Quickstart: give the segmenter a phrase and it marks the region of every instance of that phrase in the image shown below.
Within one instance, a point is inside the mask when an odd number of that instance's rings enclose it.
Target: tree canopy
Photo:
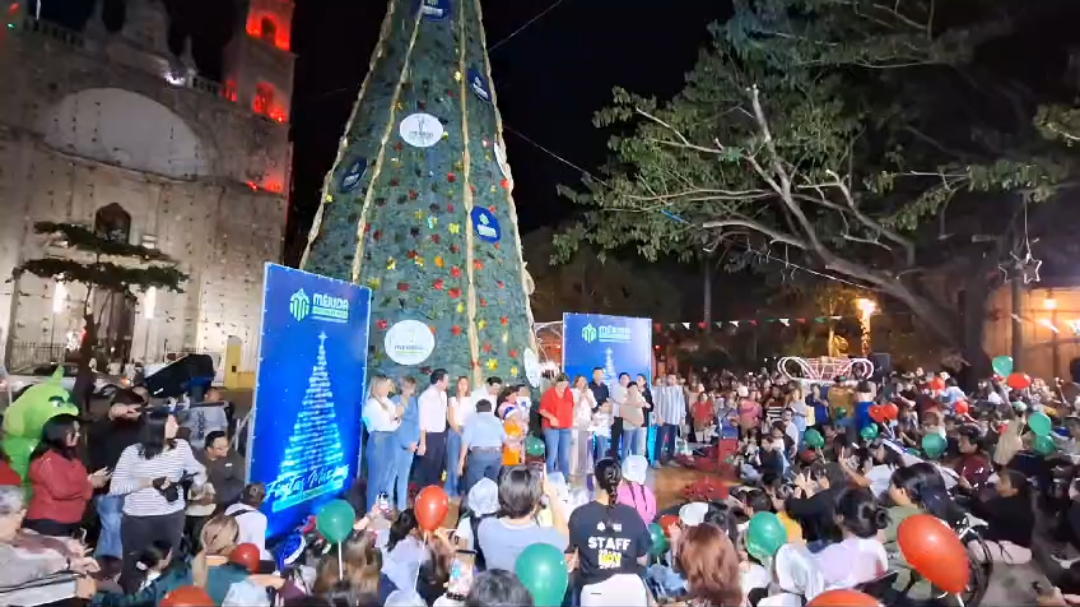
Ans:
[[[90,291],[97,289],[128,297],[132,297],[151,288],[178,291],[189,276],[175,267],[173,260],[160,250],[119,241],[97,233],[82,225],[70,223],[39,222],[34,225],[35,233],[53,238],[53,243],[64,250],[65,255],[49,256],[23,261],[13,272],[15,277],[28,273],[42,278],[82,284]]]
[[[523,236],[523,249],[528,268],[534,279],[537,287],[530,299],[535,319],[539,321],[560,320],[565,310],[613,315],[646,316],[651,318],[680,320],[683,303],[680,289],[666,279],[661,270],[610,256],[602,258],[586,243],[560,264],[551,266],[553,230],[544,228]]]
[[[681,93],[665,103],[616,88],[613,105],[595,116],[596,127],[623,127],[609,142],[613,157],[599,178],[587,181],[584,189],[562,191],[586,208],[579,224],[555,242],[564,256],[585,242],[607,249],[631,246],[649,260],[670,254],[685,258],[724,248],[736,269],[763,259],[809,265],[867,286],[902,302],[944,340],[957,340],[948,307],[928,296],[917,284],[921,270],[951,253],[957,242],[968,247],[980,229],[1001,235],[1026,205],[1052,198],[1073,170],[1073,158],[1060,143],[1044,136],[1053,125],[1073,119],[1068,110],[1044,109],[1036,116],[1040,100],[1016,81],[1003,77],[976,61],[976,50],[1009,34],[1012,20],[991,2],[968,1],[942,9],[932,0],[875,1],[869,0],[736,0],[734,14],[726,23],[712,26],[712,47],[703,50]],[[946,225],[946,211],[952,203],[967,209],[965,225]],[[967,239],[947,241],[949,233],[965,229]]]
[[[175,267],[175,263],[169,256],[157,249],[129,243],[95,231],[85,226],[74,223],[38,222],[33,226],[36,233],[48,239],[47,256],[26,260],[13,270],[14,279],[28,273],[44,279],[81,284],[87,288],[83,303],[84,334],[79,348],[80,364],[87,370],[97,341],[98,318],[93,309],[92,297],[95,292],[131,299],[152,288],[168,291],[180,292],[189,275]],[[82,372],[78,383],[88,381]],[[76,393],[83,394],[77,387]]]

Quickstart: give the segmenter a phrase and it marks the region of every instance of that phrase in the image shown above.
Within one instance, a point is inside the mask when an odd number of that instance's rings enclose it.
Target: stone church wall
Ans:
[[[168,351],[224,352],[226,339],[235,334],[244,342],[244,369],[255,368],[264,261],[279,261],[286,218],[289,153],[288,128],[226,100],[211,86],[171,85],[160,75],[107,61],[106,42],[93,43],[73,34],[10,31],[0,44],[0,152],[0,349],[15,343],[62,343],[68,333],[81,329],[80,309],[84,293],[76,284],[67,289],[61,311],[54,313],[54,283],[26,276],[16,283],[4,281],[21,260],[43,255],[43,242],[32,231],[33,222],[48,220],[93,223],[96,211],[115,202],[131,217],[130,242],[154,245],[175,259],[190,278],[181,294],[156,293],[153,313],[148,315],[143,297],[136,315],[130,350],[133,359],[159,360]]]

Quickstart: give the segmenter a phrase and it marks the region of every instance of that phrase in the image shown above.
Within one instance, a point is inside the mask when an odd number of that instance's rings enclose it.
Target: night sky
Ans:
[[[588,172],[604,161],[607,135],[591,126],[592,114],[610,101],[612,86],[620,85],[636,92],[670,96],[681,88],[684,73],[692,68],[699,48],[709,39],[707,25],[731,12],[727,2],[687,2],[676,11],[666,10],[664,3],[605,0],[566,0],[518,33],[513,32],[560,0],[484,0],[484,14],[499,106],[508,131],[504,134],[515,179],[514,195],[523,232],[560,222],[573,211],[571,204],[556,194],[556,184],[577,185],[582,173],[553,157],[558,156]],[[292,113],[295,173],[285,261],[297,262],[316,208],[323,180],[335,157],[338,143],[366,72],[385,9],[384,1],[340,2],[321,0],[296,0],[292,50],[298,55]],[[525,138],[552,152],[546,153]]]
[[[506,130],[504,137],[515,178],[515,199],[523,232],[557,223],[570,215],[573,206],[555,193],[557,184],[578,185],[582,173],[567,162],[589,172],[605,160],[607,134],[592,127],[592,115],[610,102],[612,88],[617,85],[638,93],[668,96],[680,90],[684,74],[693,67],[699,48],[709,40],[708,24],[730,14],[730,2],[713,0],[681,3],[677,10],[657,2],[604,0],[484,0],[484,12],[496,91]],[[345,124],[361,86],[386,8],[385,0],[296,0],[291,47],[297,57],[291,121],[294,146],[294,179],[284,261],[296,264],[304,247],[326,172],[331,168]],[[242,3],[225,0],[163,0],[170,16],[169,43],[174,50],[186,38],[190,44],[201,76],[216,80],[221,79],[221,50],[232,35],[243,30]],[[128,0],[68,0],[43,3],[43,18],[80,31],[93,12],[95,1],[104,3],[103,17],[110,32],[122,28]]]
[[[510,162],[515,176],[515,198],[523,231],[556,224],[572,215],[573,205],[555,193],[557,184],[578,185],[582,170],[591,171],[605,160],[607,134],[591,126],[592,115],[610,102],[612,87],[618,85],[637,93],[668,97],[681,89],[685,73],[692,68],[700,48],[709,41],[708,23],[725,19],[732,11],[729,0],[680,2],[677,10],[659,2],[603,0],[483,0],[488,40]],[[334,159],[340,138],[366,72],[385,9],[385,0],[296,0],[292,42],[297,57],[291,125],[294,148],[294,179],[284,261],[295,265],[303,249],[325,175]],[[1072,0],[1049,0],[1023,4],[1013,17],[1014,34],[980,49],[981,62],[1008,78],[1019,78],[1034,90],[1076,90],[1080,72],[1065,82],[1066,50],[1080,48],[1080,35],[1074,25],[1080,17],[1080,4]],[[164,0],[171,18],[170,43],[189,36],[201,75],[220,80],[222,47],[235,32],[243,31],[239,4],[223,0]],[[69,0],[44,3],[43,18],[81,30],[97,1],[104,2],[106,24],[114,31],[122,26],[127,0]]]

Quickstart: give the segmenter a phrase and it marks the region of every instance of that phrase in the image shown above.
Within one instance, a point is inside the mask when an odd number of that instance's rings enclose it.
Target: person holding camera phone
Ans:
[[[140,433],[139,442],[124,449],[118,461],[110,482],[110,494],[124,496],[121,539],[124,552],[120,582],[126,593],[137,589],[137,561],[141,549],[155,541],[167,542],[172,549],[179,549],[184,529],[186,501],[180,484],[191,476],[195,487],[201,487],[206,481],[205,468],[196,459],[188,442],[175,438],[180,425],[168,409],[157,409],[146,414]]]

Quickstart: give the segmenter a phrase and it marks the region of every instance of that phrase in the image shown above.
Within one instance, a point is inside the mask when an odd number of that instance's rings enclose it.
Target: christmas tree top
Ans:
[[[305,270],[370,286],[373,290],[370,365],[372,372],[396,377],[441,367],[479,383],[485,376],[499,376],[507,380],[527,375],[534,386],[540,379],[518,227],[495,92],[492,84],[479,0],[390,0],[368,73],[344,135],[334,167],[328,175],[302,264]]]

